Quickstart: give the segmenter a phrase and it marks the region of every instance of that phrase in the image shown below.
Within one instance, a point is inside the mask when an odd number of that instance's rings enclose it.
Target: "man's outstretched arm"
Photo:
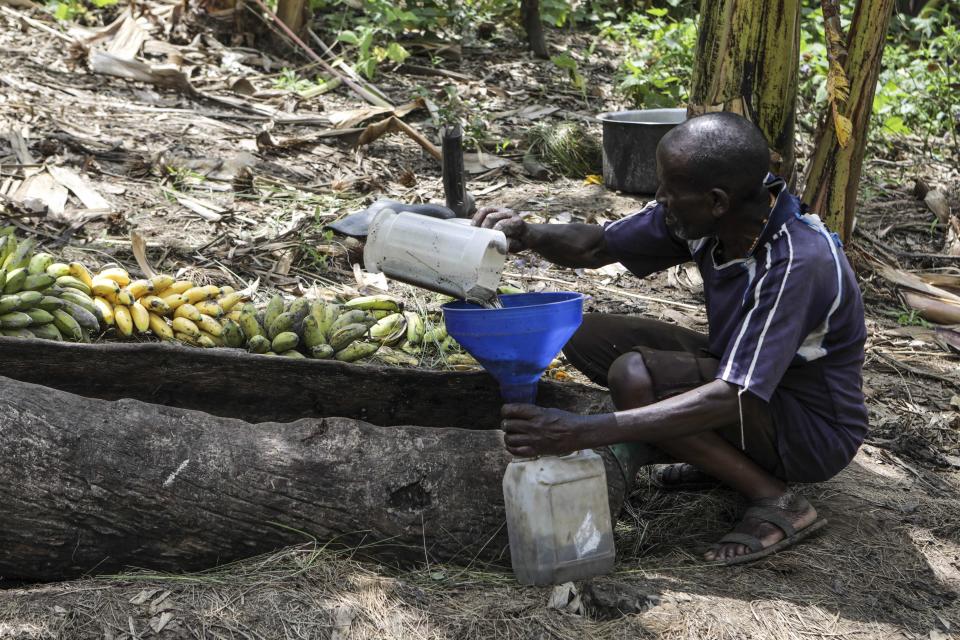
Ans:
[[[556,409],[543,408],[532,405],[505,405],[502,410],[502,427],[505,432],[505,445],[512,454],[523,457],[538,455],[561,455],[577,450],[630,442],[654,443],[711,431],[739,421],[738,387],[722,380],[715,380],[701,386],[672,397],[639,408],[598,415],[580,415]]]
[[[473,217],[473,225],[481,227],[498,229],[506,235],[510,243],[510,250],[514,252],[532,250],[556,265],[573,268],[597,268],[617,261],[607,251],[603,228],[598,225],[574,223],[570,224],[528,224],[513,210],[502,208],[483,208]]]

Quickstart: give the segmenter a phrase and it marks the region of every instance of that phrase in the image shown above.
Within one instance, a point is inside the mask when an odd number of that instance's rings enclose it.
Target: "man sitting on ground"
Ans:
[[[826,524],[807,500],[790,490],[787,484],[828,480],[849,464],[866,435],[867,414],[861,389],[865,331],[861,293],[840,245],[815,215],[808,215],[781,180],[768,175],[769,148],[761,132],[748,120],[730,113],[712,113],[689,120],[665,135],[657,150],[659,186],[655,201],[640,211],[603,227],[585,224],[528,224],[509,209],[487,208],[475,215],[474,224],[504,231],[514,251],[531,250],[560,266],[594,268],[619,261],[639,278],[690,261],[696,262],[703,279],[710,335],[634,316],[586,314],[581,328],[563,350],[568,360],[594,382],[609,388],[617,412],[586,416],[529,405],[505,405],[502,412],[505,447],[516,456],[562,454],[611,444],[627,470],[651,462],[655,450],[683,463],[668,467],[652,478],[663,487],[677,489],[717,481],[741,493],[749,503],[740,522],[704,556],[730,564],[754,560],[790,545]]]

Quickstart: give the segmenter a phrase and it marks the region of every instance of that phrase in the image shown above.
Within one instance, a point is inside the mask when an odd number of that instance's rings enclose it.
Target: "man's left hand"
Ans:
[[[584,416],[557,409],[543,408],[528,404],[508,404],[503,406],[501,413],[502,418],[501,427],[505,433],[504,442],[508,451],[516,457],[532,457],[542,455],[563,455],[579,450],[604,445],[599,437],[597,416]]]

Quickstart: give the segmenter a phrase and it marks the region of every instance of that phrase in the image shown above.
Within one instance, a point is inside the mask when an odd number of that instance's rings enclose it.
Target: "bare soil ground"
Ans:
[[[699,554],[731,526],[739,506],[728,492],[663,494],[643,483],[627,503],[617,534],[617,572],[552,599],[551,589],[518,588],[509,574],[481,566],[386,567],[313,544],[192,576],[157,575],[141,572],[47,585],[11,585],[0,593],[0,638],[861,638],[950,639],[960,620],[960,364],[933,331],[907,315],[893,287],[871,271],[868,256],[905,268],[958,268],[956,259],[941,258],[945,230],[911,191],[917,177],[941,189],[955,212],[959,180],[955,161],[938,161],[907,140],[873,148],[865,168],[857,235],[848,253],[860,270],[870,329],[865,380],[873,431],[851,467],[829,482],[801,488],[831,521],[824,534],[756,565],[732,569],[706,565]],[[239,108],[167,88],[92,74],[78,45],[41,27],[60,29],[34,12],[29,24],[7,10],[0,17],[0,194],[30,168],[16,158],[15,131],[38,163],[70,167],[112,203],[109,211],[90,210],[71,198],[62,216],[32,215],[19,209],[0,215],[64,254],[133,266],[128,235],[134,229],[146,239],[152,264],[223,282],[261,279],[265,288],[358,287],[352,267],[358,256],[356,243],[332,237],[323,224],[383,196],[410,201],[442,201],[439,165],[409,138],[396,133],[357,149],[342,137],[317,137],[331,130],[331,115],[365,105],[343,88],[308,100],[276,87],[279,69],[303,63],[231,45],[225,27],[185,20],[150,37],[173,44],[196,89],[242,103]],[[585,36],[553,34],[555,43],[578,58],[592,88],[586,102],[551,64],[520,54],[508,33],[503,40],[475,43],[441,66],[470,76],[470,80],[387,71],[376,82],[398,105],[422,94],[448,107],[446,87],[454,87],[463,113],[486,121],[487,163],[497,142],[518,141],[536,121],[580,120],[598,136],[592,115],[619,107],[612,74],[621,52],[602,44],[589,54]],[[682,268],[641,282],[617,269],[572,272],[524,256],[510,262],[506,279],[532,289],[575,289],[591,294],[590,310],[641,314],[706,331],[702,296],[695,276]],[[512,145],[502,154],[511,163],[472,174],[470,186],[483,204],[507,204],[550,222],[613,220],[636,208],[642,199],[616,194],[578,179],[533,180],[525,175]],[[182,203],[182,195],[200,200],[220,216],[219,222],[208,222]],[[404,118],[436,141],[437,128],[423,110]],[[287,149],[263,142],[265,127],[275,142],[303,139]],[[255,92],[230,92],[239,78],[247,78]],[[288,117],[315,119],[282,125]]]

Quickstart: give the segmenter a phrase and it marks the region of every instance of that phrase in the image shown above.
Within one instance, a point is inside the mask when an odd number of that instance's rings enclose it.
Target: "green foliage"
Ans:
[[[955,98],[960,90],[960,74],[955,66],[960,58],[960,29],[947,14],[945,22],[928,32],[930,19],[919,18],[908,21],[916,25],[913,33],[920,35],[916,42],[906,37],[896,42],[888,42],[884,57],[884,65],[873,106],[873,113],[885,135],[914,133],[926,139],[948,135],[956,153],[960,153],[958,122],[960,118],[960,102]]]
[[[116,5],[119,0],[53,0],[47,4],[47,8],[54,16],[57,20],[64,21],[74,21],[87,15],[91,7],[98,9]]]
[[[960,87],[960,74],[953,69],[960,54],[960,30],[946,7],[940,11],[933,11],[919,17],[895,16],[888,37],[872,109],[873,120],[871,129],[874,139],[890,139],[900,135],[914,134],[926,138],[948,135],[959,153],[957,122],[960,117],[960,104],[954,99]],[[816,118],[826,107],[826,81],[828,64],[824,40],[822,15],[819,6],[803,8],[801,37],[800,102],[799,116],[809,129],[817,126]],[[842,4],[842,17],[850,19],[853,12],[853,1],[845,0]]]
[[[305,91],[316,86],[314,82],[299,76],[296,71],[288,68],[283,68],[279,76],[274,79],[274,88],[277,89],[298,92]]]
[[[931,326],[929,322],[922,318],[917,310],[908,308],[903,306],[901,311],[897,317],[897,321],[900,326],[917,326],[929,328]]]
[[[626,20],[606,20],[599,24],[600,36],[626,43],[628,51],[620,71],[619,90],[628,97],[635,106],[643,108],[674,107],[686,101],[696,46],[697,31],[695,17],[690,14],[675,20],[666,8],[651,8],[643,12],[630,13]]]
[[[586,80],[579,70],[579,64],[573,57],[565,53],[564,54],[553,56],[551,58],[552,63],[560,69],[566,72],[567,76],[571,83],[583,95],[585,102],[587,98],[587,89]]]

